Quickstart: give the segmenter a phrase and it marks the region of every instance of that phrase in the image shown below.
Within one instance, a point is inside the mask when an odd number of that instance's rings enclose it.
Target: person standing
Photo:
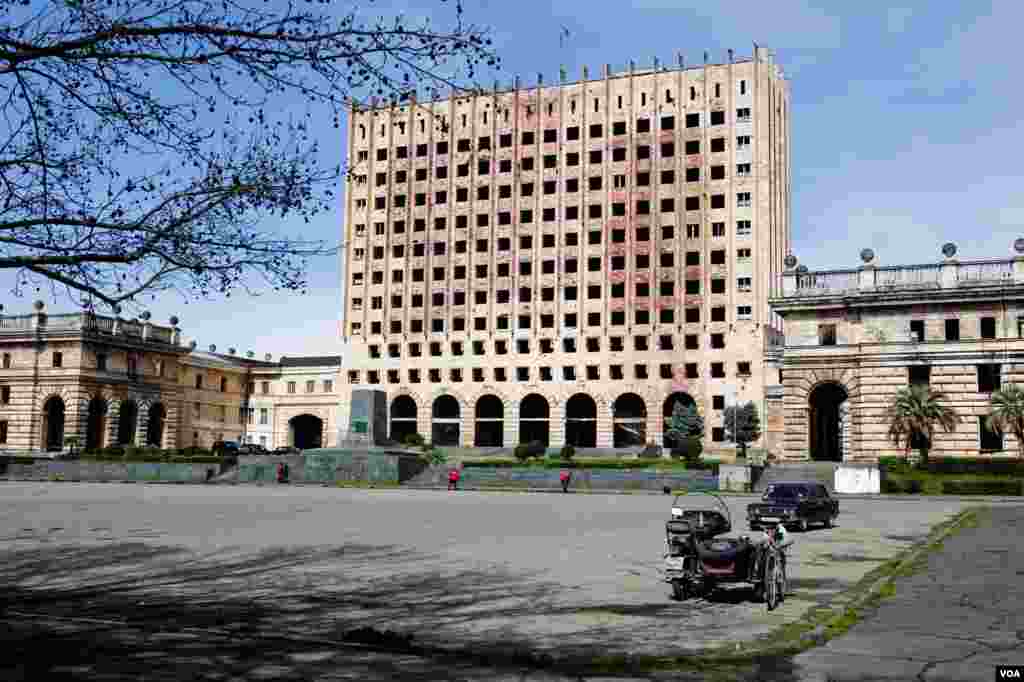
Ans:
[[[571,481],[571,471],[567,470],[562,470],[560,474],[560,480],[563,491],[563,493],[567,493],[569,485]]]
[[[452,468],[449,472],[448,480],[449,482],[448,491],[457,490],[458,481],[460,477],[458,469]]]

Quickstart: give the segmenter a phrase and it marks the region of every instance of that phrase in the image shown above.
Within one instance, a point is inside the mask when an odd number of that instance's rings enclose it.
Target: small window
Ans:
[[[52,358],[52,366],[56,368],[62,367],[62,352],[54,352]]]
[[[912,386],[917,385],[921,385],[928,386],[930,383],[930,365],[913,365],[908,367],[908,384]]]
[[[1003,434],[989,428],[987,424],[987,416],[978,416],[979,442],[979,449],[984,452],[997,452],[1004,450]]]
[[[960,330],[959,319],[945,319],[945,340],[950,341],[960,341]]]
[[[996,339],[996,318],[992,317],[982,317],[980,320],[980,335],[982,339]]]
[[[910,328],[911,340],[918,342],[923,342],[925,339],[925,325],[924,320],[910,320]]]
[[[999,390],[1001,386],[1001,364],[981,364],[977,366],[978,391],[982,393],[991,393]]]
[[[837,344],[836,335],[836,324],[820,324],[818,328],[819,344],[823,346],[833,346]]]

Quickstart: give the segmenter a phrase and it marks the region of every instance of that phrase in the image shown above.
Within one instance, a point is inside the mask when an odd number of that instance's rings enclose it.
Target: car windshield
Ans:
[[[775,498],[794,499],[799,496],[808,494],[804,486],[780,486],[776,485],[769,488],[766,492],[765,497]]]

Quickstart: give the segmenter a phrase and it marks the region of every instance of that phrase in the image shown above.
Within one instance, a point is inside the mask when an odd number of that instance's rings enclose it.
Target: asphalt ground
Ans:
[[[790,593],[781,608],[770,613],[740,587],[711,598],[673,603],[660,572],[668,496],[542,495],[469,492],[270,487],[180,486],[55,483],[0,483],[0,573],[6,586],[0,616],[0,679],[420,679],[583,679],[519,668],[514,662],[519,654],[594,657],[611,654],[677,655],[755,638],[800,617],[815,603],[829,604],[870,570],[927,535],[930,528],[965,507],[965,501],[947,498],[843,500],[837,527],[797,534],[789,555]],[[367,627],[411,636],[418,646],[464,651],[451,658],[384,654],[338,643],[355,629]],[[728,499],[737,531],[742,529],[747,496]],[[824,669],[811,666],[805,674],[816,680]]]

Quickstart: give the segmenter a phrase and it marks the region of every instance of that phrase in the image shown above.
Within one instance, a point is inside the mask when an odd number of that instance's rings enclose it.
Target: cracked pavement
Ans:
[[[865,680],[919,680],[923,682],[991,682],[996,664],[1024,664],[1024,506],[1000,506],[983,515],[980,526],[963,528],[945,541],[941,550],[929,556],[926,570],[896,581],[896,593],[843,636],[793,658],[795,678],[803,682],[849,682]]]
[[[0,659],[0,679],[165,679],[556,680],[583,679],[486,663],[508,651],[589,657],[607,654],[684,655],[700,648],[751,639],[797,619],[813,604],[834,603],[837,595],[965,505],[959,500],[844,499],[837,528],[797,534],[790,556],[791,593],[781,608],[770,614],[741,589],[683,603],[672,602],[660,577],[664,525],[671,499],[659,496],[539,495],[414,490],[376,491],[315,488],[12,483],[0,485],[0,571],[7,591],[0,598],[0,639],[9,655]],[[467,645],[480,660],[450,660],[346,650],[338,644],[348,630],[365,626],[414,634],[416,643],[433,647]],[[794,680],[790,661],[770,661],[734,679]],[[743,511],[750,498],[727,498],[737,530],[743,530]],[[703,679],[674,673],[644,679]]]

